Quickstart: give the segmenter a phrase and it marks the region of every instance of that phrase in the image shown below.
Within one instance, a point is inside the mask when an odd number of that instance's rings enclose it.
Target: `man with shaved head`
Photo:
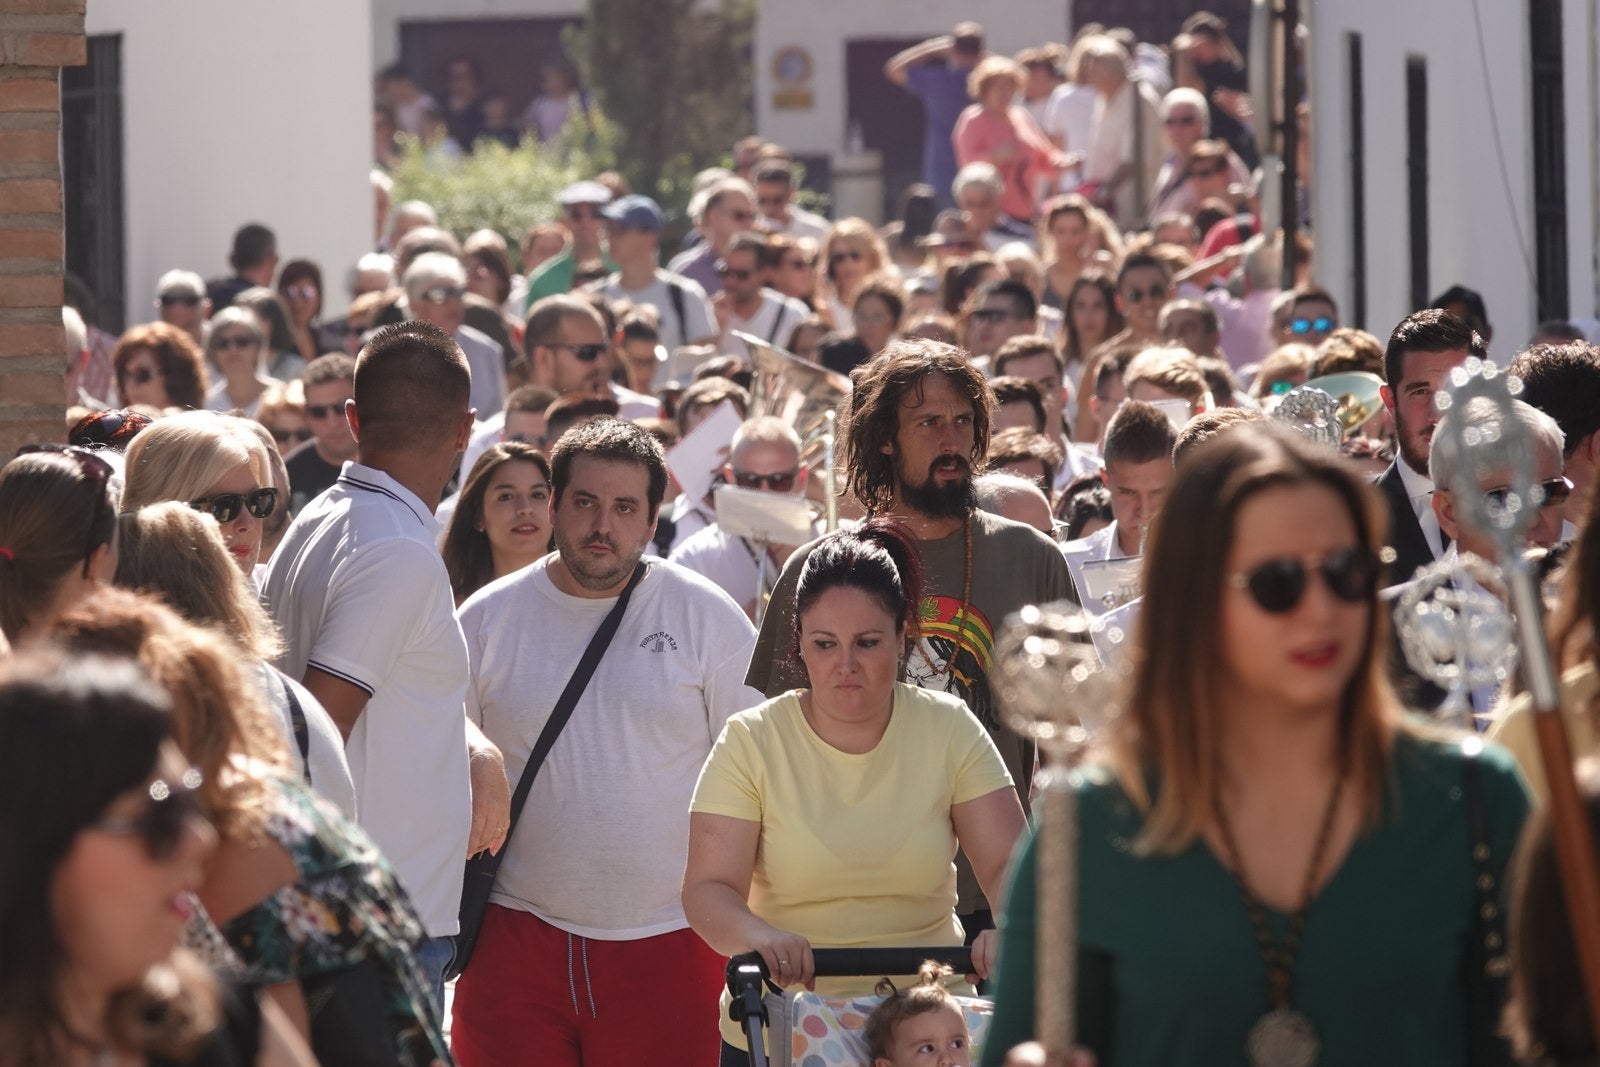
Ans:
[[[442,974],[453,953],[465,861],[470,854],[501,843],[509,820],[509,791],[500,754],[464,716],[469,663],[447,572],[436,548],[440,530],[432,516],[473,425],[468,363],[457,343],[437,326],[413,320],[381,329],[363,349],[355,365],[353,396],[343,409],[358,446],[357,459],[345,462],[335,485],[308,505],[286,532],[267,572],[263,594],[288,646],[279,666],[304,683],[340,726],[357,790],[360,821],[390,860],[421,915],[428,937],[417,953],[442,1008]]]

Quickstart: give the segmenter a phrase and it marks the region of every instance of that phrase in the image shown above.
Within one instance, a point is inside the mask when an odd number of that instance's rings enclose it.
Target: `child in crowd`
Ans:
[[[885,998],[872,1012],[864,1026],[873,1067],[923,1067],[928,1064],[943,1067],[967,1067],[970,1063],[970,1039],[963,1011],[942,983],[954,971],[948,966],[929,959],[919,969],[917,983],[905,989],[897,989],[887,977],[878,984],[876,991]]]

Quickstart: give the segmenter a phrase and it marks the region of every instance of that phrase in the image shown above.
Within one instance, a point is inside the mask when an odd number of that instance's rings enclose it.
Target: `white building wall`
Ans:
[[[845,63],[847,42],[854,39],[909,37],[921,39],[949,32],[958,21],[976,18],[985,26],[989,48],[1008,55],[1045,42],[1067,40],[1067,4],[1061,0],[1012,0],[987,6],[964,0],[814,0],[787,3],[762,1],[753,38],[757,133],[800,153],[836,153],[845,148],[847,104]],[[809,52],[814,66],[809,85],[815,97],[809,110],[775,109],[773,59],[783,50],[794,45]]]
[[[1311,66],[1317,278],[1350,309],[1357,281],[1351,274],[1350,151],[1347,32],[1362,34],[1365,99],[1367,329],[1383,338],[1411,310],[1406,157],[1405,76],[1408,55],[1427,58],[1430,245],[1429,297],[1458,282],[1483,292],[1495,331],[1492,354],[1503,363],[1530,337],[1536,318],[1531,158],[1532,148],[1527,13],[1525,2],[1463,4],[1457,0],[1345,0],[1306,8],[1314,56]],[[1588,85],[1587,0],[1565,0],[1569,253],[1574,316],[1586,315],[1593,305],[1591,140],[1588,132],[1594,106]],[[1482,20],[1482,52],[1473,9]]]
[[[345,271],[373,242],[373,210],[368,175],[371,165],[371,14],[368,0],[277,0],[267,5],[215,0],[96,0],[87,7],[88,34],[122,34],[128,316],[130,323],[152,319],[156,280],[167,268],[184,267],[210,277],[225,273],[233,232],[245,222],[260,221],[277,232],[280,258],[309,257],[323,268],[330,311],[343,311]]]

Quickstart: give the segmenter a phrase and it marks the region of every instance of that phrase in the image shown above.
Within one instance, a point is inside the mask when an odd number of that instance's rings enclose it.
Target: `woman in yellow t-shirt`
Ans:
[[[683,901],[689,923],[713,949],[728,956],[756,950],[779,985],[815,987],[811,947],[961,945],[964,933],[956,916],[955,849],[964,849],[989,900],[1000,900],[1003,871],[1025,822],[1010,776],[986,731],[958,698],[896,682],[914,637],[922,590],[921,562],[909,537],[897,525],[877,518],[854,531],[840,531],[819,542],[803,566],[795,599],[799,653],[810,683],[731,718],[709,756],[693,797]],[[984,931],[973,945],[974,968],[987,978],[995,959],[994,931]],[[724,1063],[742,1062],[743,1036],[724,1020]],[[869,993],[876,978],[827,983],[830,992]]]

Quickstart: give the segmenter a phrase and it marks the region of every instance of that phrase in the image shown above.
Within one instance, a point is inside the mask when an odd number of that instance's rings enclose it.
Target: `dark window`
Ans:
[[[61,69],[62,151],[66,269],[86,283],[94,298],[94,309],[88,316],[99,328],[115,336],[127,326],[124,263],[124,180],[123,169],[120,34],[88,37],[86,65]]]
[[[1426,307],[1429,299],[1429,253],[1428,160],[1427,130],[1428,116],[1426,58],[1419,56],[1408,56],[1406,71],[1407,185],[1408,194],[1411,308],[1416,309]]]
[[[1529,0],[1530,24],[1533,176],[1536,277],[1539,320],[1566,319],[1569,315],[1563,50],[1561,5],[1547,0]]]
[[[1348,121],[1351,243],[1350,257],[1352,305],[1350,309],[1351,322],[1362,326],[1366,323],[1367,303],[1366,281],[1367,267],[1365,196],[1365,152],[1363,45],[1360,33],[1347,33],[1347,75],[1350,94]]]

